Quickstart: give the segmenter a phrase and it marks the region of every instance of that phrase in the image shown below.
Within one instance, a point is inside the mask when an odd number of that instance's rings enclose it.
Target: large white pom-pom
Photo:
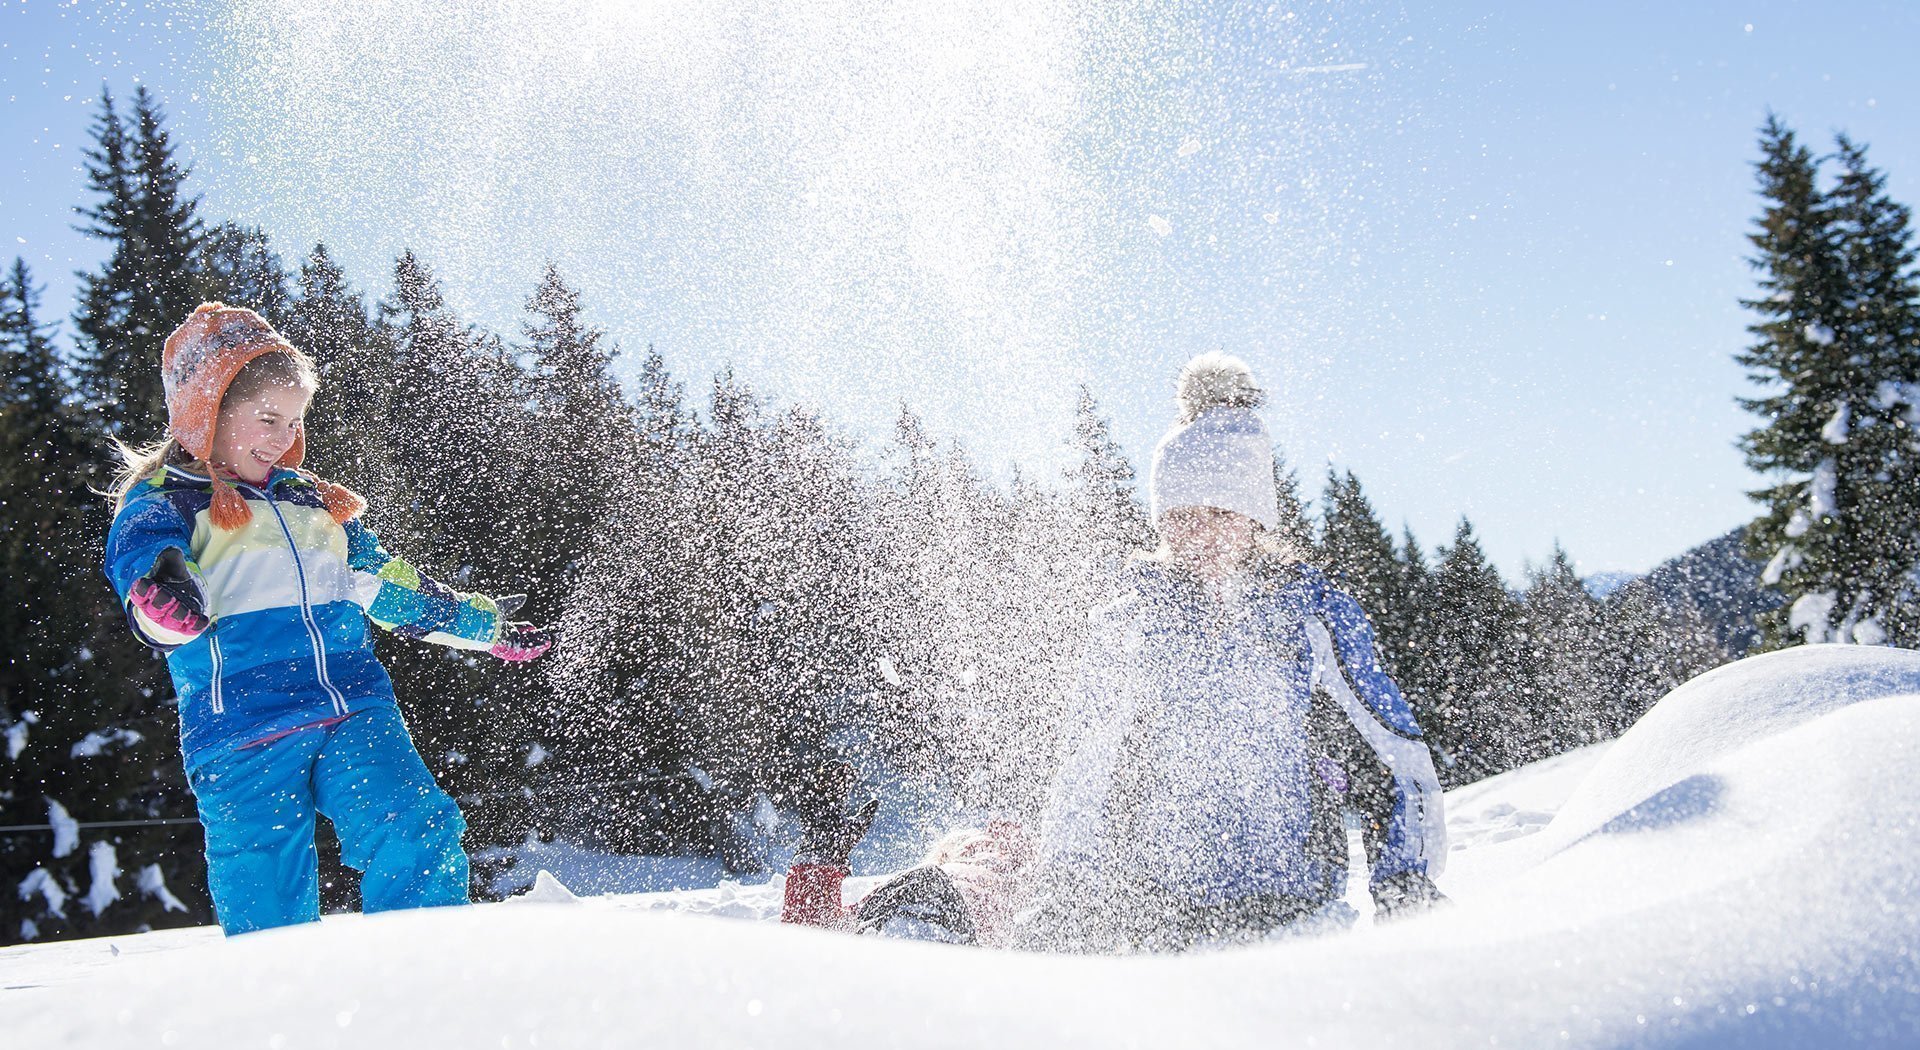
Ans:
[[[1256,408],[1265,402],[1265,392],[1256,384],[1250,369],[1244,361],[1220,351],[1213,351],[1196,356],[1184,368],[1179,379],[1176,400],[1180,408],[1180,423],[1190,423],[1206,410],[1219,407]]]

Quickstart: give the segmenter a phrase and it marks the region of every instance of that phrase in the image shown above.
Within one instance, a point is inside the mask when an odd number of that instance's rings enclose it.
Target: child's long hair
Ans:
[[[130,445],[115,437],[113,443],[121,462],[113,483],[106,491],[117,515],[137,486],[161,473],[170,465],[190,466],[211,478],[216,477],[212,464],[199,461],[170,435],[162,440],[143,446]],[[289,348],[264,354],[247,363],[228,386],[222,402],[223,406],[237,399],[251,398],[272,387],[290,387],[305,391],[309,397],[319,388],[318,372],[312,360],[304,352]]]

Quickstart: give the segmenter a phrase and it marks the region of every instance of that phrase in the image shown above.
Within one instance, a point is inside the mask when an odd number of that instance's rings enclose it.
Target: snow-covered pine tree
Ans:
[[[1841,138],[1841,182],[1828,194],[1819,190],[1819,163],[1778,118],[1770,116],[1761,133],[1761,160],[1756,164],[1764,206],[1750,239],[1762,296],[1742,302],[1761,317],[1748,328],[1758,340],[1737,358],[1763,392],[1740,403],[1763,420],[1740,441],[1750,466],[1781,480],[1752,494],[1766,509],[1746,532],[1750,552],[1767,562],[1762,581],[1785,594],[1785,607],[1762,615],[1762,646],[1775,649],[1801,641],[1885,642],[1891,629],[1911,630],[1893,611],[1911,591],[1916,552],[1914,388],[1918,299],[1907,210],[1884,196],[1884,178],[1866,165],[1864,150]]]
[[[1856,640],[1920,647],[1920,285],[1909,208],[1885,194],[1886,175],[1868,164],[1866,147],[1841,134],[1837,140],[1838,180],[1828,198],[1843,250],[1851,302],[1846,322],[1856,348],[1857,390],[1870,396],[1847,403],[1846,419],[1822,435],[1845,448],[1839,464],[1858,464],[1859,535],[1853,566],[1858,594],[1847,608]]]

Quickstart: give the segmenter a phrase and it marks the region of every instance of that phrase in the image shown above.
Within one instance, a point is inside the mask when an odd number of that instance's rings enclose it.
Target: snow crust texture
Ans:
[[[1444,884],[1455,905],[1420,918],[1340,934],[1181,957],[1047,957],[867,938],[721,916],[764,916],[779,886],[579,899],[545,878],[527,903],[340,919],[224,941],[206,930],[0,950],[0,1025],[9,1047],[232,1046],[314,1047],[911,1046],[1747,1047],[1913,1046],[1920,1027],[1920,652],[1818,645],[1750,659],[1706,674],[1675,691],[1621,739],[1458,790],[1450,798],[1457,847]]]

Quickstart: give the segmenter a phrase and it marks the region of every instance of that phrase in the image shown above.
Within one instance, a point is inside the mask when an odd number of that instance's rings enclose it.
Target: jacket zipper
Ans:
[[[337,714],[344,715],[349,712],[344,697],[331,682],[328,674],[323,643],[317,623],[312,615],[304,566],[297,544],[269,489],[258,489],[273,512],[292,553],[300,587],[302,619],[307,629],[315,657],[318,680],[329,696]]]
[[[224,700],[222,687],[223,665],[223,656],[217,636],[217,623],[208,626],[208,634],[211,650],[212,673],[211,702],[212,712],[217,715],[224,713]]]

